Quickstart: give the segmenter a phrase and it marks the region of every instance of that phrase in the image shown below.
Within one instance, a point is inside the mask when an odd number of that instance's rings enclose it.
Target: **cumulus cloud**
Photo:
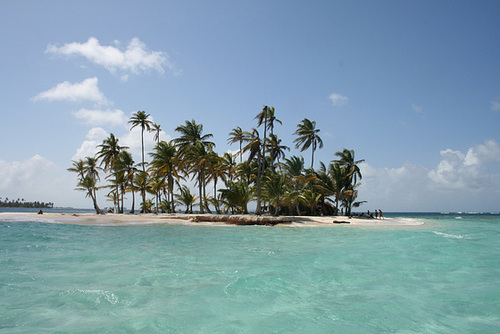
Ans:
[[[115,126],[120,126],[125,127],[128,121],[128,119],[121,110],[117,109],[113,110],[101,110],[97,109],[91,110],[83,108],[77,111],[72,114],[77,118],[83,120],[87,124],[93,126],[102,126],[106,125]]]
[[[83,159],[86,157],[93,157],[97,152],[97,146],[101,144],[104,139],[108,137],[108,133],[103,129],[99,127],[95,127],[88,131],[86,138],[77,150],[75,154],[71,159],[77,161],[75,160]]]
[[[95,37],[90,37],[87,42],[83,43],[74,42],[65,44],[60,47],[53,45],[48,46],[46,52],[51,54],[72,56],[73,55],[85,57],[90,61],[105,68],[114,74],[118,69],[125,72],[129,71],[136,74],[153,70],[163,74],[166,68],[174,71],[174,67],[170,62],[167,54],[160,51],[149,51],[144,43],[137,38],[133,38],[126,48],[122,50],[116,46],[107,46],[101,45]],[[114,45],[120,45],[116,41]]]
[[[34,101],[46,100],[49,101],[69,101],[73,102],[90,101],[102,104],[107,102],[107,101],[103,93],[98,89],[98,77],[88,78],[79,83],[71,83],[67,81],[60,83],[55,87],[40,93],[33,98]]]
[[[494,162],[500,162],[500,148],[499,144],[492,140],[488,140],[483,144],[475,146],[469,149],[466,154],[459,151],[448,149],[441,151],[441,160],[436,169],[430,171],[429,176],[437,185],[449,189],[453,189],[477,192],[490,187],[492,180],[492,175],[485,166],[486,163]]]
[[[344,105],[348,102],[349,98],[340,94],[336,93],[332,93],[329,97],[329,98],[332,102],[332,105],[335,106],[340,106]]]
[[[449,149],[441,150],[441,159],[435,168],[428,168],[410,163],[406,163],[400,168],[376,168],[366,163],[360,165],[363,176],[363,180],[360,190],[361,200],[367,200],[369,204],[388,209],[397,208],[402,211],[427,210],[432,211],[475,210],[486,205],[491,205],[492,211],[500,199],[500,174],[495,173],[495,169],[490,170],[487,165],[491,164],[497,171],[500,163],[500,146],[495,140],[487,140],[482,144],[469,148],[466,153]]]
[[[0,173],[2,176],[0,179],[0,190],[4,191],[12,187],[28,182],[35,181],[38,176],[41,172],[49,170],[55,167],[54,163],[46,159],[39,155],[36,155],[29,159],[24,161],[15,161],[11,162],[0,160]]]
[[[2,176],[0,179],[0,194],[11,199],[19,198],[23,198],[29,201],[52,202],[57,206],[91,207],[81,193],[73,190],[76,185],[76,177],[65,170],[67,168],[61,168],[51,161],[39,155],[36,155],[24,161],[6,161],[0,160],[0,172]]]

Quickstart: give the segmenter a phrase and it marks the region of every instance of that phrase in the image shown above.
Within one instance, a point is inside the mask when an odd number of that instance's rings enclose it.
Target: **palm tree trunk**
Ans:
[[[200,205],[200,213],[203,214],[204,212],[203,195],[202,177],[202,170],[200,170],[198,178],[199,188],[199,192],[200,202],[199,207]]]
[[[132,205],[130,213],[133,214],[135,213],[135,193],[133,189],[132,190]]]
[[[144,174],[145,172],[145,163],[144,150],[145,152],[144,145],[144,126],[142,126],[141,129],[141,135],[142,153],[142,167]],[[145,191],[144,189],[141,193],[142,197],[142,202],[145,203],[145,198],[146,196]]]
[[[311,165],[311,169],[313,169],[314,159],[314,148],[312,148],[312,152]]]
[[[96,195],[95,192],[95,188],[92,193],[91,191],[91,197],[93,201],[93,202],[94,210],[95,208],[97,214],[102,214],[102,212],[97,203]]]

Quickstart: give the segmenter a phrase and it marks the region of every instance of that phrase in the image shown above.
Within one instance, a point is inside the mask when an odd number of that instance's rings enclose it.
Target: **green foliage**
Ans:
[[[248,213],[249,202],[256,201],[256,214],[267,211],[274,215],[284,214],[297,215],[336,214],[341,211],[350,216],[351,210],[365,202],[357,200],[359,182],[362,178],[359,164],[365,160],[356,160],[353,150],[344,149],[334,154],[336,159],[325,165],[321,161],[318,170],[313,170],[315,150],[324,146],[315,122],[305,118],[296,126],[294,145],[302,151],[311,149],[311,167],[306,169],[303,156],[285,156],[289,149],[275,131],[275,125],[283,123],[277,118],[273,107],[265,106],[256,117],[258,127],[246,132],[240,127],[236,127],[229,133],[228,144],[238,144],[239,149],[235,155],[227,152],[221,155],[215,152],[215,144],[211,140],[213,135],[203,133],[203,125],[190,120],[174,129],[180,136],[170,141],[160,141],[161,126],[152,122],[145,110],[134,113],[129,122],[132,128],[141,127],[142,161],[136,165],[127,147],[119,145],[119,139],[112,134],[97,146],[97,156],[75,161],[69,170],[77,174],[77,189],[85,192],[92,199],[97,212],[99,212],[96,193],[100,188],[109,188],[108,195],[119,212],[123,212],[125,195],[132,195],[132,214],[134,210],[135,193],[140,192],[142,197],[141,212],[149,212],[154,208],[156,212],[176,212],[176,205],[184,206],[186,212],[193,212],[194,201],[199,201],[200,213],[209,212],[212,206],[216,212]],[[150,162],[145,161],[144,134],[145,130],[154,132],[155,147],[148,154]],[[198,194],[194,195],[184,182],[193,181]],[[213,195],[207,196],[207,185],[213,186]],[[102,172],[104,172],[106,185],[100,186]]]
[[[15,199],[17,200],[6,198],[4,199],[0,198],[0,207],[26,208],[53,208],[54,204],[54,203],[50,202],[44,203],[46,202],[32,201],[26,201],[23,199]]]

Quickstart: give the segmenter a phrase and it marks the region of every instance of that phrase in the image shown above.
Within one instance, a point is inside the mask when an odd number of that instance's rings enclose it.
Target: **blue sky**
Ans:
[[[500,3],[496,1],[103,1],[10,1],[0,1],[0,52],[2,116],[0,128],[0,197],[52,201],[61,206],[90,207],[91,202],[74,189],[76,177],[66,170],[74,159],[91,154],[95,145],[112,132],[131,149],[139,162],[140,135],[125,124],[133,111],[146,110],[163,129],[162,139],[175,138],[174,128],[192,118],[204,125],[205,133],[213,133],[218,153],[238,149],[226,143],[229,131],[237,125],[248,131],[257,125],[254,118],[264,105],[275,106],[277,117],[284,123],[275,130],[294,155],[303,154],[308,165],[310,152],[300,152],[293,147],[293,131],[303,118],[315,119],[325,146],[316,153],[315,161],[329,163],[342,148],[355,149],[357,159],[365,159],[359,200],[368,200],[362,210],[380,208],[386,211],[500,211]],[[146,143],[152,148],[152,137]]]

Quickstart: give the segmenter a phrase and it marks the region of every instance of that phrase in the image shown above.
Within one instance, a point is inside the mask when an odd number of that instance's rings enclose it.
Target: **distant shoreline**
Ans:
[[[424,221],[406,218],[394,218],[374,219],[339,216],[272,216],[264,215],[260,216],[254,215],[227,215],[205,214],[114,214],[110,213],[101,215],[93,213],[54,213],[50,212],[42,214],[22,212],[1,212],[0,221],[21,221],[94,226],[128,226],[151,225],[177,225],[200,226],[258,225],[303,227],[324,226],[416,226],[423,225]]]

